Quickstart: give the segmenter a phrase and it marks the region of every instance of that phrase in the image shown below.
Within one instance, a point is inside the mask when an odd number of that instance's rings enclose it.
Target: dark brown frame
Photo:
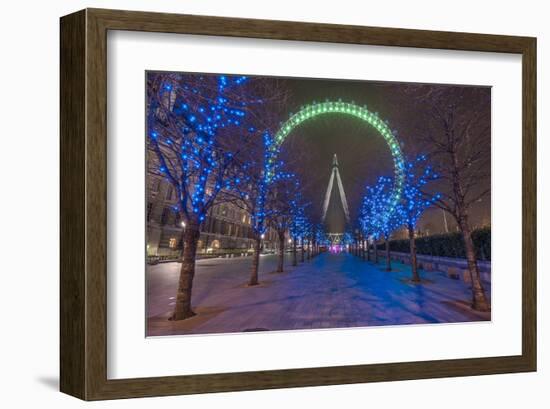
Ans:
[[[60,391],[87,400],[107,399],[353,383],[536,371],[536,38],[477,34],[244,19],[97,9],[86,9],[61,18],[61,91],[60,95],[61,107],[61,211],[60,364]],[[522,355],[512,356],[313,368],[113,380],[107,379],[106,310],[106,242],[107,238],[106,201],[107,30],[123,30],[324,42],[522,54],[523,158],[522,179],[523,218],[522,281]]]

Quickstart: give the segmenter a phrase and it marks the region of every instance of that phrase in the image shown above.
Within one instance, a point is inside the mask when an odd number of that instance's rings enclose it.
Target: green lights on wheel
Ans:
[[[359,106],[351,103],[326,101],[322,103],[315,103],[305,106],[298,112],[292,115],[281,127],[275,136],[275,140],[278,145],[282,144],[286,138],[294,129],[304,122],[320,115],[335,113],[349,115],[360,119],[372,126],[383,137],[387,144],[393,159],[395,176],[394,180],[393,195],[390,211],[400,200],[402,193],[405,176],[404,171],[404,157],[398,142],[395,136],[385,121],[382,120],[377,114],[370,111],[365,107]]]

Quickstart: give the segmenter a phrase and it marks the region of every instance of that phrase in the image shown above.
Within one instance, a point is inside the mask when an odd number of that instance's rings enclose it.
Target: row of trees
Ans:
[[[416,168],[420,172],[429,160],[432,172],[438,176],[427,185],[416,189],[418,182],[409,180],[409,186],[414,186],[403,194],[404,209],[409,209],[413,213],[422,214],[425,201],[442,210],[454,220],[462,236],[469,271],[472,277],[472,305],[474,309],[485,311],[490,309],[480,278],[472,235],[471,219],[472,208],[490,193],[491,149],[491,89],[487,87],[469,87],[449,85],[436,86],[425,84],[384,84],[386,106],[392,118],[392,124],[400,130],[400,142],[412,157],[421,152],[427,153],[422,161],[425,165],[409,163],[408,167]],[[407,222],[407,216],[402,224],[409,230],[411,249],[411,255],[415,255],[414,232],[415,218],[408,217],[413,223]],[[413,279],[418,280],[417,273],[413,272]],[[383,233],[378,232],[378,238],[382,237]],[[433,192],[438,192],[435,200]],[[413,262],[413,270],[417,264]]]
[[[404,171],[405,181],[400,201],[395,204],[394,195],[394,182],[392,177],[380,177],[374,186],[367,186],[360,211],[359,224],[362,237],[367,238],[372,238],[375,242],[381,238],[384,239],[386,247],[386,270],[391,270],[391,263],[389,255],[389,243],[390,235],[395,231],[403,227],[407,229],[410,241],[410,246],[412,273],[412,281],[420,282],[416,259],[415,233],[418,222],[425,210],[432,206],[442,196],[438,193],[426,193],[426,186],[429,182],[437,180],[438,176],[428,164],[425,155],[421,155],[406,163]],[[375,257],[378,258],[377,249],[375,245]]]
[[[278,271],[283,271],[285,248],[285,231],[290,233],[294,249],[293,264],[297,263],[297,244],[302,245],[302,260],[306,241],[310,249],[315,248],[319,228],[306,217],[307,203],[302,199],[300,182],[295,174],[285,170],[285,164],[278,159],[278,147],[273,137],[279,123],[278,108],[284,105],[286,95],[273,80],[250,79],[246,77],[206,76],[150,72],[147,78],[147,123],[149,156],[148,160],[149,172],[163,178],[172,185],[177,195],[177,202],[173,209],[185,223],[183,242],[184,247],[175,305],[171,320],[180,320],[195,316],[191,302],[197,247],[201,226],[213,205],[222,202],[230,202],[249,213],[255,245],[248,286],[258,285],[259,258],[262,238],[269,227],[277,231],[279,239],[279,254]]]
[[[441,193],[435,193],[430,185],[441,178],[428,163],[426,155],[420,155],[405,164],[405,182],[400,200],[395,204],[394,197],[394,179],[390,177],[380,177],[375,185],[367,186],[363,199],[358,221],[359,235],[356,239],[360,240],[367,252],[367,258],[371,258],[369,240],[374,243],[375,262],[378,263],[378,247],[377,243],[381,238],[385,244],[385,253],[386,270],[391,272],[390,237],[393,232],[403,228],[407,229],[410,245],[412,282],[420,283],[421,279],[418,271],[415,236],[418,223],[425,211],[432,206],[446,208],[446,203]],[[468,262],[468,266],[472,279],[472,305],[474,309],[484,311],[490,308],[480,278],[470,229],[462,223],[460,227],[465,245]]]

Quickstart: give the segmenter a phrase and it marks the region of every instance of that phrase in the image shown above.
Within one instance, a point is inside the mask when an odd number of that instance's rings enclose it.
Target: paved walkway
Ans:
[[[410,276],[409,266],[393,262],[394,272],[383,271],[384,264],[375,265],[348,254],[329,254],[325,253],[296,267],[287,266],[287,273],[273,273],[276,263],[276,256],[266,256],[261,258],[260,287],[245,287],[251,259],[199,260],[194,284],[193,305],[198,315],[188,320],[173,322],[167,320],[174,303],[174,297],[180,264],[172,263],[149,266],[148,277],[148,335],[197,334],[271,330],[305,329],[456,322],[490,320],[490,314],[480,314],[469,309],[468,304],[471,294],[469,287],[461,281],[450,279],[442,272],[422,272],[422,277],[428,281],[421,285],[411,283],[407,280]]]

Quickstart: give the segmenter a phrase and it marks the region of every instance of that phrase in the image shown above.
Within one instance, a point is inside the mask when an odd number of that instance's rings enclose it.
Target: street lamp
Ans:
[[[260,250],[262,253],[264,249],[264,245],[263,241],[265,237],[265,235],[263,232],[260,236],[261,241],[260,246]]]

